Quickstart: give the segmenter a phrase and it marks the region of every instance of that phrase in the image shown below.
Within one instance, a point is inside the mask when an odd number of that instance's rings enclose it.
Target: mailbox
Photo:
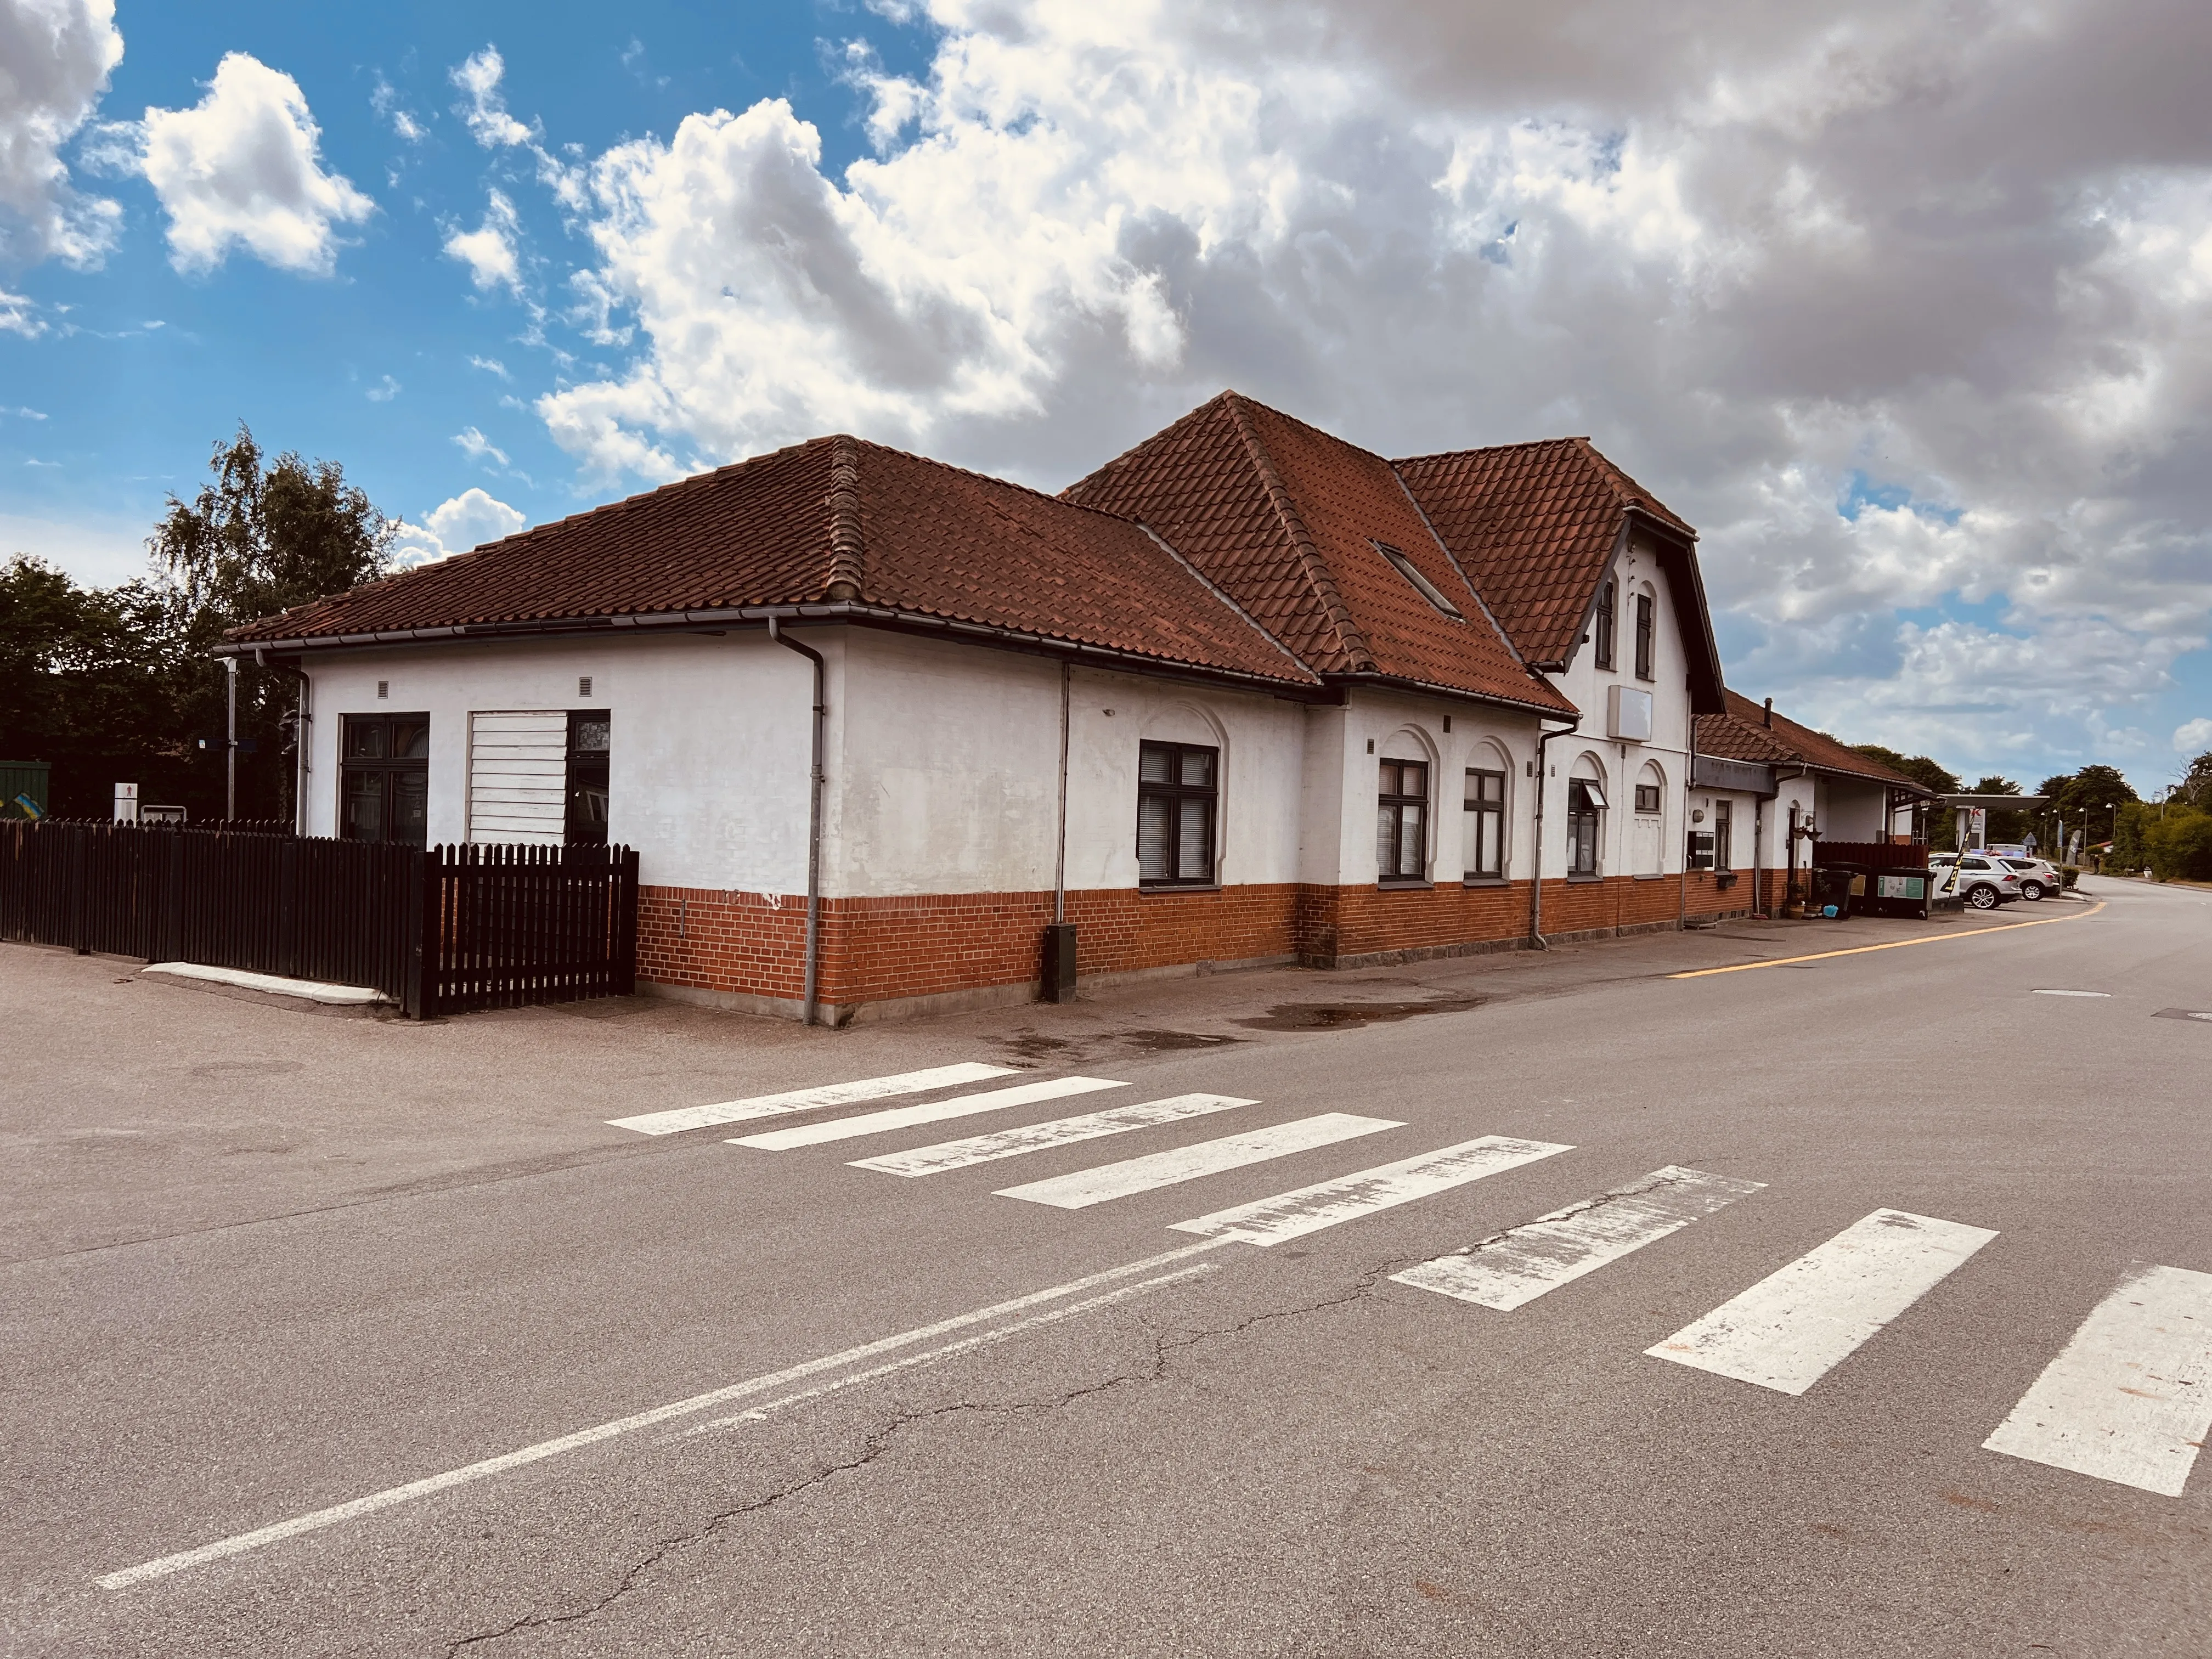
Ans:
[[[1715,868],[1716,837],[1712,832],[1692,831],[1688,834],[1686,867],[1692,871],[1705,871]]]

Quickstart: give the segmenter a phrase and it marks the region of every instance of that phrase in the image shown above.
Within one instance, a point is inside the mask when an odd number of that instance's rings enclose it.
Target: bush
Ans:
[[[2143,839],[2150,866],[2158,880],[2188,879],[2212,879],[2212,814],[2192,810],[2170,808],[2165,820],[2146,825]]]
[[[2058,867],[2063,888],[2069,890],[2075,888],[2081,872],[2079,866],[2066,865]]]

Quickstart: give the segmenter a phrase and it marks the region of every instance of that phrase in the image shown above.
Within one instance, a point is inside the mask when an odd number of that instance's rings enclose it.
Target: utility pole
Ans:
[[[236,703],[238,659],[234,656],[226,657],[227,681],[226,805],[226,821],[235,818],[236,759],[237,756]]]

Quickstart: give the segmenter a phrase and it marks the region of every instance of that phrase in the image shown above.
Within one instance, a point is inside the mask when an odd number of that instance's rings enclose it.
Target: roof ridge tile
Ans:
[[[840,434],[831,440],[831,462],[826,504],[829,514],[829,571],[823,597],[833,601],[860,598],[865,589],[865,556],[858,463],[854,438]]]
[[[1340,647],[1354,672],[1377,672],[1376,659],[1256,431],[1243,398],[1233,392],[1224,392],[1221,398],[1231,412],[1249,456],[1307,578],[1338,636]]]

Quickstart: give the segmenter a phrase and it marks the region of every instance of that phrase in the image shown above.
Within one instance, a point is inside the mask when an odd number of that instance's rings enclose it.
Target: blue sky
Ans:
[[[2102,759],[2154,789],[2212,737],[2212,135],[2161,68],[2212,53],[2212,9],[2157,6],[2123,40],[2089,0],[2054,0],[2031,31],[1995,11],[1948,21],[1902,0],[1784,15],[1749,0],[1705,0],[1709,28],[1684,32],[1632,0],[1504,4],[1021,0],[874,0],[781,6],[351,5],[0,0],[0,47],[23,62],[16,106],[0,106],[0,543],[105,582],[138,572],[146,529],[241,418],[266,445],[341,461],[424,557],[822,431],[846,430],[1053,488],[1229,384],[1389,454],[1583,433],[1701,529],[1704,572],[1732,683],[1828,730],[2025,781]]]
[[[557,380],[560,351],[590,361],[594,348],[555,312],[538,325],[513,295],[477,291],[465,268],[441,252],[452,227],[482,221],[489,187],[502,185],[518,211],[525,246],[557,277],[577,257],[560,214],[532,184],[529,166],[479,147],[459,116],[452,70],[489,45],[502,55],[509,102],[544,120],[546,143],[597,154],[631,135],[672,131],[687,112],[783,96],[812,115],[832,165],[861,153],[858,97],[837,81],[828,41],[868,34],[892,60],[914,58],[915,35],[866,13],[798,5],[696,9],[643,1],[618,9],[580,4],[321,6],[165,3],[118,6],[126,50],[100,111],[110,120],[196,105],[224,53],[246,52],[296,80],[320,129],[322,163],[375,200],[373,216],[343,228],[332,275],[301,276],[235,251],[205,275],[173,270],[155,193],[143,179],[91,176],[85,183],[122,203],[122,234],[97,271],[48,262],[0,276],[0,284],[39,303],[51,325],[34,339],[0,331],[0,403],[37,413],[0,417],[0,514],[79,528],[46,542],[15,526],[5,550],[45,551],[90,580],[138,574],[144,534],[170,490],[187,495],[204,476],[209,446],[244,419],[265,445],[339,460],[385,512],[415,521],[475,486],[538,521],[580,509],[641,480],[585,479],[527,406]],[[473,428],[507,459],[465,453],[454,437]],[[392,112],[404,112],[425,133],[411,143],[395,131]]]

